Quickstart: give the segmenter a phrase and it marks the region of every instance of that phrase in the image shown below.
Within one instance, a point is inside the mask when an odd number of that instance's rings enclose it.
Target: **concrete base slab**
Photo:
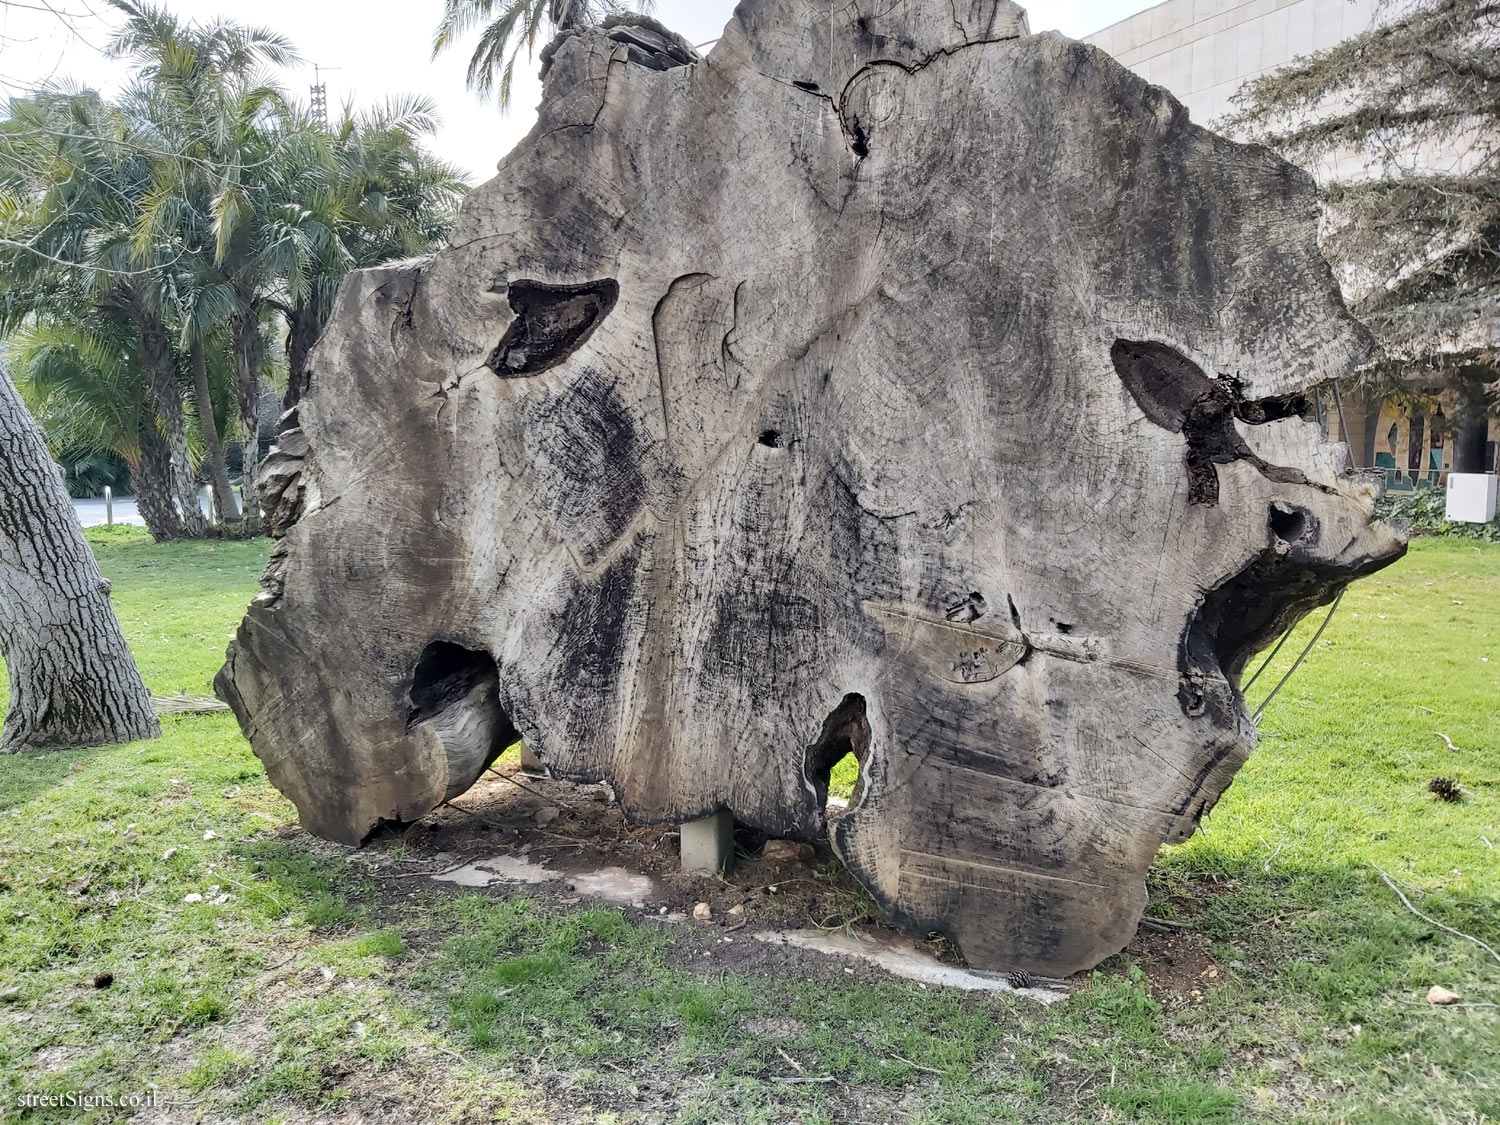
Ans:
[[[478,860],[431,875],[434,880],[458,884],[465,887],[484,888],[500,883],[510,883],[536,885],[568,880],[580,894],[604,901],[644,908],[645,902],[659,896],[656,884],[650,877],[614,866],[587,873],[566,873],[521,856],[499,855]]]
[[[728,869],[733,857],[733,817],[726,809],[696,821],[683,823],[680,827],[680,850],[682,871],[699,874],[715,874]]]
[[[1066,998],[1066,985],[1061,982],[1041,981],[1030,987],[1017,988],[1001,973],[967,969],[944,963],[916,947],[915,942],[888,931],[825,932],[820,930],[760,931],[752,935],[758,940],[859,959],[875,965],[894,975],[929,985],[973,991],[1009,991],[1047,1005]]]
[[[523,741],[520,745],[520,768],[523,773],[535,776],[546,776],[548,772],[542,762],[531,749],[526,746]]]

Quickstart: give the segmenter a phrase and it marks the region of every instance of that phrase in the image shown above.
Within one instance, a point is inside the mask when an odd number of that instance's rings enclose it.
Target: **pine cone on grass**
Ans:
[[[1461,787],[1452,779],[1442,776],[1433,778],[1429,783],[1427,790],[1441,799],[1448,802],[1456,802],[1460,800],[1462,793]]]

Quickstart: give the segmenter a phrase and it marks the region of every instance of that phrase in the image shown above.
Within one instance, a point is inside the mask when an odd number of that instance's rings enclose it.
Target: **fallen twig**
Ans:
[[[1140,925],[1163,932],[1188,931],[1199,929],[1195,924],[1143,916],[1140,920]]]
[[[1500,953],[1481,940],[1438,921],[1418,910],[1385,872],[1376,866],[1375,869],[1387,885],[1413,914],[1425,921],[1443,930],[1473,943],[1486,951],[1496,962],[1500,965]]]
[[[1500,1003],[1484,1002],[1457,1002],[1449,1004],[1436,1005],[1424,1000],[1403,1000],[1402,1002],[1411,1005],[1429,1008],[1500,1008]]]
[[[772,1076],[772,1081],[785,1084],[831,1084],[837,1080],[831,1076],[812,1077],[814,1076],[797,1077]]]
[[[1447,735],[1440,731],[1433,731],[1436,736],[1443,740],[1449,750],[1456,753],[1462,753],[1461,748],[1457,747]]]
[[[915,1063],[903,1057],[893,1055],[892,1059],[897,1062],[919,1071],[941,1076],[944,1072],[936,1068],[930,1067]]]
[[[451,865],[440,869],[393,873],[386,873],[366,872],[372,877],[379,879],[397,879],[419,877],[435,877],[455,871],[472,863],[478,856],[465,858]]]
[[[452,809],[472,818],[488,827],[504,831],[510,831],[512,826],[503,824],[476,812],[455,804],[450,801],[445,801],[439,807]]]
[[[502,779],[509,782],[556,807],[571,810],[575,807],[565,802],[559,801],[546,795],[540,791],[519,781],[513,775],[502,773],[491,766],[487,771]]]
[[[805,1068],[800,1064],[783,1049],[779,1046],[775,1049],[779,1055],[800,1074],[806,1074]]]

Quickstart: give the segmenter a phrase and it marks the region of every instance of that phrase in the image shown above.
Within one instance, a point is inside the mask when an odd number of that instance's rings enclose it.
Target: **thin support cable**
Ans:
[[[1321,637],[1336,613],[1343,598],[1345,590],[1341,590],[1333,602],[1324,620],[1317,631],[1292,666],[1257,708],[1252,717],[1252,721],[1258,722],[1265,709],[1297,670]]]
[[[1256,671],[1241,689],[1242,694],[1248,691],[1275,658],[1290,636],[1296,626],[1292,626],[1283,632],[1276,645]]]

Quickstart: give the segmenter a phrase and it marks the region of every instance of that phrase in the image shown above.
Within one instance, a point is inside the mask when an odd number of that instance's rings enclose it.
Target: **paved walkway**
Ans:
[[[75,499],[71,502],[83,527],[102,526],[108,522],[105,501],[101,498]],[[128,524],[142,527],[145,523],[138,513],[135,501],[132,496],[116,496],[113,501],[113,522],[117,524]]]
[[[102,526],[108,523],[105,500],[101,497],[84,499],[73,499],[72,504],[83,527]],[[144,527],[144,521],[138,512],[134,497],[129,495],[114,495],[112,507],[113,523]],[[200,506],[205,513],[211,511],[210,492],[205,487],[200,495]]]

